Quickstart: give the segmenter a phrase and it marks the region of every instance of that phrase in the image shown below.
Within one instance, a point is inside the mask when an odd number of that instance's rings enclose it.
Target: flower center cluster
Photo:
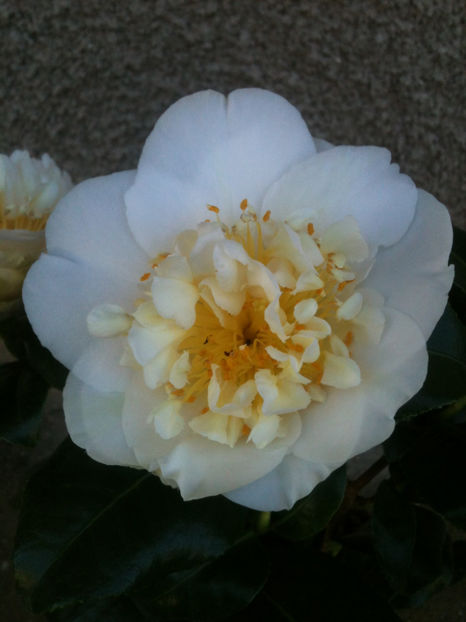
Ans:
[[[141,296],[132,315],[113,305],[104,305],[93,310],[87,319],[90,332],[98,337],[127,333],[128,345],[122,362],[142,372],[146,386],[154,392],[154,407],[147,420],[163,438],[195,433],[232,447],[239,442],[254,443],[259,449],[286,435],[294,415],[307,413],[313,402],[324,402],[328,390],[351,389],[361,382],[360,369],[352,354],[353,345],[367,341],[378,342],[383,329],[384,319],[378,294],[358,291],[358,279],[367,272],[369,250],[354,221],[349,217],[317,233],[313,222],[281,223],[271,220],[269,211],[259,220],[245,199],[241,204],[241,216],[235,224],[228,226],[222,221],[218,207],[207,206],[216,217],[178,235],[173,251],[156,257],[149,271],[140,277]]]
[[[43,230],[45,228],[49,214],[48,213],[39,217],[35,217],[25,209],[14,208],[8,210],[0,193],[0,230],[25,230],[34,232]]]

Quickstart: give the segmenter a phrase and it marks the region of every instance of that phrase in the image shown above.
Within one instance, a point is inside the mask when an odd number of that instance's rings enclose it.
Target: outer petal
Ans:
[[[79,446],[85,449],[92,458],[105,464],[130,466],[134,467],[138,466],[134,453],[128,446],[123,434],[122,423],[122,410],[124,398],[124,394],[115,392],[99,392],[82,382],[74,374],[69,374],[63,393],[66,425],[73,441]]]
[[[321,231],[331,224],[340,220],[345,216],[350,215],[356,218],[364,238],[373,246],[393,244],[405,233],[414,215],[417,193],[415,185],[409,177],[399,174],[397,165],[390,165],[390,154],[387,150],[376,147],[356,147],[342,146],[323,151],[295,166],[271,187],[264,200],[264,210],[270,209],[274,218],[288,220],[299,218],[306,219],[313,218],[315,224]]]
[[[198,435],[192,436],[178,442],[175,448],[171,452],[160,459],[160,466],[162,474],[166,479],[176,482],[184,499],[188,500],[224,493],[252,482],[260,478],[275,468],[282,461],[290,445],[297,439],[301,427],[297,414],[290,423],[287,437],[274,442],[262,449],[258,449],[251,444],[238,444],[233,448],[210,441]]]
[[[125,347],[125,340],[120,337],[116,338],[94,339],[84,351],[75,364],[72,369],[72,373],[82,381],[91,387],[99,391],[112,391],[123,392],[125,389],[130,378],[131,370],[119,364]]]
[[[289,453],[276,468],[263,477],[245,486],[224,495],[232,501],[259,511],[278,511],[291,508],[297,501],[308,494],[315,486],[329,475],[330,469],[323,464],[305,461]]]
[[[126,196],[129,224],[136,238],[148,253],[154,255],[170,247],[179,229],[177,214],[181,215],[186,228],[194,225],[206,218],[206,204],[214,204],[222,210],[222,220],[229,224],[236,220],[241,199],[247,198],[250,204],[259,207],[267,188],[292,165],[313,154],[315,149],[312,139],[299,112],[280,96],[260,89],[243,89],[232,92],[227,98],[215,91],[203,91],[179,100],[160,117],[146,143],[139,164],[135,183]]]
[[[427,340],[444,310],[454,274],[453,266],[447,267],[448,259],[452,244],[452,225],[447,209],[429,193],[420,189],[415,218],[405,236],[395,246],[379,251],[375,264],[364,285],[375,288],[385,296],[387,304],[411,316],[418,324]]]
[[[166,394],[163,389],[158,391],[149,391],[140,379],[136,376],[126,392],[125,404],[123,412],[123,430],[128,443],[134,450],[140,465],[150,471],[160,472],[163,480],[177,485],[186,500],[224,493],[258,479],[276,467],[281,461],[299,436],[301,428],[299,416],[294,416],[290,423],[287,436],[260,450],[256,449],[252,444],[236,445],[233,449],[226,445],[220,445],[198,435],[193,435],[188,425],[175,439],[164,440],[157,435],[148,415],[159,402],[163,403],[166,399]],[[196,408],[193,404],[193,416]]]
[[[371,347],[366,346],[359,351],[355,344],[353,349],[354,357],[361,369],[362,382],[359,386],[342,391],[329,390],[327,400],[321,404],[313,403],[307,414],[303,416],[303,432],[292,450],[294,454],[309,461],[322,463],[334,468],[344,463],[351,457],[385,440],[393,430],[395,414],[399,407],[417,392],[424,381],[427,369],[427,355],[425,340],[416,323],[407,316],[395,310],[386,308],[386,326],[381,342]]]
[[[160,459],[174,448],[179,441],[179,436],[172,439],[165,440],[156,433],[154,424],[149,415],[166,401],[167,395],[163,388],[153,392],[147,388],[139,375],[135,375],[125,393],[124,400],[122,425],[125,437],[129,446],[133,449],[139,465],[151,472],[158,471]]]
[[[92,272],[87,265],[59,257],[43,254],[28,272],[23,289],[23,299],[28,317],[42,344],[49,349],[55,358],[71,369],[93,340],[88,331],[86,320],[88,313],[97,305],[110,302],[116,302],[128,310],[132,309],[134,300],[138,297],[139,293],[136,282],[132,283],[119,278],[117,274],[112,277],[96,270]]]
[[[49,254],[62,256],[112,274],[117,275],[121,279],[136,281],[148,269],[148,258],[133,238],[127,223],[123,195],[133,182],[135,175],[132,170],[88,180],[74,187],[58,204],[49,219],[46,230],[47,249]]]

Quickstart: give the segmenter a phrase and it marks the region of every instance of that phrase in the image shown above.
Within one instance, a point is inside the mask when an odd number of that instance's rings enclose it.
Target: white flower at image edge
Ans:
[[[72,186],[70,177],[67,173],[60,170],[50,156],[44,153],[40,159],[32,158],[27,151],[16,150],[9,156],[0,153],[0,318],[12,314],[20,306],[22,285],[26,274],[31,265],[45,248],[45,240],[44,229],[49,215],[59,200]]]
[[[28,317],[42,342],[70,371],[64,392],[65,419],[72,439],[97,461],[146,469],[179,490],[185,500],[221,494],[242,505],[261,510],[287,509],[351,457],[383,441],[393,432],[395,411],[421,388],[427,371],[426,342],[446,304],[454,270],[447,263],[453,237],[447,209],[390,163],[390,152],[378,147],[333,146],[312,138],[298,111],[280,96],[258,89],[243,89],[227,96],[207,90],[181,99],[162,115],[146,142],[137,170],[93,179],[78,185],[60,202],[46,226],[47,250],[28,273],[23,292]]]

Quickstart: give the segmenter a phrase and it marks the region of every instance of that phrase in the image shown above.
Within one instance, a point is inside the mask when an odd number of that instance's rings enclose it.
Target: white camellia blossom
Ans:
[[[31,157],[27,151],[15,150],[10,157],[0,153],[0,317],[9,314],[19,305],[21,298],[21,291],[26,272],[45,247],[44,229],[49,215],[57,203],[72,186],[69,175],[61,171],[47,154],[43,154],[40,160]]]
[[[454,272],[447,264],[453,233],[447,209],[390,164],[390,152],[376,147],[333,146],[312,138],[298,111],[280,96],[258,89],[243,89],[226,96],[208,90],[181,99],[164,113],[148,138],[136,172],[122,172],[80,183],[59,203],[46,228],[47,250],[28,273],[23,292],[27,313],[42,343],[71,370],[63,393],[66,421],[72,439],[98,461],[147,469],[191,499],[221,494],[236,502],[262,511],[288,508],[351,457],[383,441],[393,432],[395,411],[421,388],[427,369],[426,341],[445,307]]]

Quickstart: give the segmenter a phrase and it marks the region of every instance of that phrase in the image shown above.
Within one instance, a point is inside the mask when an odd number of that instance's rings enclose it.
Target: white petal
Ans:
[[[167,257],[157,266],[156,271],[157,276],[166,278],[177,279],[188,282],[191,282],[193,275],[187,259],[183,256],[171,255]]]
[[[158,405],[151,411],[149,418],[153,419],[153,422],[156,432],[162,439],[167,440],[177,437],[181,433],[185,426],[185,422],[183,417],[179,413],[182,403],[180,400],[171,400],[169,399]]]
[[[387,304],[411,316],[418,323],[427,339],[444,310],[453,278],[453,267],[447,267],[452,241],[452,229],[450,217],[446,208],[431,195],[420,189],[415,219],[405,236],[394,246],[380,251],[377,255],[375,264],[365,283],[387,296]]]
[[[131,376],[131,370],[121,365],[120,361],[122,357],[126,343],[125,339],[121,337],[101,339],[93,339],[84,350],[72,368],[72,373],[82,381],[91,387],[99,391],[111,391],[124,392]]]
[[[313,317],[318,309],[318,305],[315,299],[309,298],[310,299],[303,300],[297,303],[294,309],[294,316],[299,323],[305,323]]]
[[[163,317],[167,319],[172,319],[181,327],[188,329],[194,324],[196,317],[195,307],[199,296],[199,292],[196,286],[181,280],[154,276],[152,286],[152,293],[154,305],[158,313]]]
[[[275,257],[267,263],[267,267],[272,273],[279,286],[285,288],[294,289],[296,285],[296,279],[293,275],[293,266],[288,260],[276,257]]]
[[[204,437],[213,441],[234,447],[241,434],[243,426],[244,425],[242,419],[232,416],[226,417],[223,415],[211,412],[199,415],[190,420],[189,425],[192,430]]]
[[[256,287],[262,290],[261,294],[257,297],[265,296],[269,302],[279,298],[280,294],[281,294],[280,289],[271,271],[258,261],[252,261],[248,264],[247,275],[248,285],[251,287]]]
[[[269,191],[264,201],[264,209],[271,209],[273,219],[295,218],[299,215],[318,214],[319,231],[349,215],[355,218],[365,240],[374,247],[393,244],[404,234],[413,218],[418,193],[411,179],[398,173],[398,167],[390,164],[390,154],[387,150],[376,147],[355,147],[341,146],[319,153],[291,169]]]
[[[181,389],[186,384],[187,380],[187,375],[191,367],[189,360],[189,355],[188,351],[184,351],[178,358],[174,363],[172,367],[170,372],[169,379],[170,383],[177,389]]]
[[[93,308],[87,317],[87,325],[90,335],[97,337],[113,337],[128,331],[132,322],[131,318],[121,306],[112,304],[103,304]]]
[[[160,459],[162,473],[165,478],[176,481],[182,495],[185,500],[200,498],[211,495],[222,494],[256,480],[269,472],[281,462],[290,445],[294,443],[300,432],[300,419],[297,415],[291,417],[287,436],[276,440],[266,447],[260,450],[250,443],[238,443],[233,449],[226,445],[210,441],[198,435],[194,435],[182,442],[178,442],[172,451]]]
[[[65,418],[68,431],[73,441],[79,446],[85,449],[92,458],[105,464],[129,466],[138,466],[134,453],[128,446],[122,428],[122,411],[124,394],[115,392],[99,392],[85,384],[73,375],[69,373],[63,394]]]
[[[290,454],[289,453],[276,468],[263,477],[251,483],[225,495],[229,499],[234,502],[259,511],[277,511],[290,509],[297,501],[311,492],[315,486],[328,476],[330,469],[321,463],[308,462]]]
[[[247,440],[254,443],[254,444],[258,449],[262,449],[268,445],[277,437],[280,423],[280,417],[277,415],[262,415],[252,429]]]
[[[171,245],[179,228],[178,214],[182,217],[186,227],[192,227],[206,217],[206,203],[218,206],[222,209],[222,220],[230,224],[236,220],[241,199],[247,198],[251,204],[259,207],[266,189],[293,164],[315,152],[313,141],[299,112],[280,96],[258,89],[245,89],[232,92],[227,99],[218,92],[205,91],[183,98],[170,107],[160,118],[146,142],[138,168],[135,184],[127,194],[128,214],[130,226],[136,238],[149,254],[154,255]]]
[[[170,347],[166,347],[157,354],[154,358],[144,365],[143,373],[146,386],[153,390],[169,380],[172,368],[177,358],[177,352],[175,348]]]
[[[313,402],[306,415],[302,417],[303,431],[293,450],[295,454],[305,459],[323,463],[335,468],[347,461],[350,457],[382,442],[391,434],[394,426],[394,416],[399,407],[417,392],[424,381],[427,369],[427,354],[424,337],[415,323],[409,317],[391,309],[386,309],[387,325],[381,341],[378,345],[360,347],[354,355],[361,369],[361,384],[347,391],[328,390],[326,402],[320,404]]]
[[[316,273],[312,271],[307,271],[299,275],[293,294],[298,293],[302,291],[314,291],[323,288],[323,284],[322,280],[318,277]]]
[[[307,407],[311,399],[301,384],[280,379],[280,376],[273,376],[269,369],[256,371],[255,378],[257,389],[263,400],[262,412],[267,415],[284,414],[300,410]]]
[[[332,330],[331,327],[327,321],[321,318],[317,317],[312,317],[306,324],[306,331],[301,331],[300,335],[301,334],[313,336],[319,339],[323,339],[331,334]]]
[[[222,289],[228,292],[237,291],[242,284],[244,279],[244,267],[249,261],[247,254],[241,245],[231,240],[225,240],[224,244],[216,244],[213,251],[213,260],[216,273],[216,277],[221,285]]]
[[[241,310],[245,301],[245,292],[229,292],[224,290],[218,280],[214,277],[209,277],[201,281],[199,285],[201,287],[209,287],[216,305],[232,315],[237,315]]]
[[[332,334],[330,337],[330,346],[333,353],[338,356],[349,358],[349,351],[347,347],[343,341],[336,335]]]
[[[307,390],[311,398],[311,401],[316,401],[321,403],[325,401],[327,394],[327,392],[320,386],[316,384],[312,384],[308,385]]]
[[[43,254],[28,272],[23,289],[23,299],[28,317],[42,344],[49,349],[57,359],[70,369],[93,339],[88,331],[86,319],[90,311],[98,305],[112,301],[124,308],[131,309],[138,292],[137,285],[118,278],[111,278],[99,272],[92,272],[88,266],[55,256]]]
[[[339,320],[352,320],[361,310],[363,302],[363,298],[360,292],[355,292],[337,309],[336,315]]]
[[[357,363],[351,359],[342,356],[338,356],[327,351],[325,354],[323,375],[321,380],[322,384],[340,389],[346,389],[360,385],[361,379],[360,370]]]
[[[382,336],[385,324],[385,314],[379,306],[373,306],[369,304],[364,304],[360,312],[352,319],[354,331],[358,341],[362,343],[379,343]]]
[[[208,403],[211,411],[217,413],[230,414],[245,408],[251,404],[257,392],[255,384],[253,380],[249,380],[238,387],[235,382],[223,381],[220,368],[216,365],[211,366],[213,374],[209,383],[208,390]],[[217,405],[222,398],[222,406]]]
[[[146,365],[150,362],[163,350],[167,347],[174,344],[183,337],[184,331],[176,326],[173,322],[161,320],[158,324],[150,328],[145,328],[133,323],[128,335],[128,342],[137,361],[142,365]]]
[[[179,438],[165,440],[155,430],[153,419],[149,416],[152,411],[166,401],[167,397],[165,390],[162,388],[155,391],[148,389],[139,375],[135,375],[126,390],[123,408],[122,426],[127,443],[134,451],[138,464],[149,471],[156,471],[159,467],[159,459],[173,449],[179,441]]]
[[[336,253],[342,253],[348,261],[360,262],[368,258],[369,254],[369,249],[366,242],[361,235],[357,222],[353,217],[349,216],[330,225],[324,232],[321,239],[321,248],[327,253],[333,252]]]
[[[292,342],[301,346],[305,349],[304,350],[301,356],[301,361],[304,363],[310,363],[314,362],[319,358],[320,354],[320,348],[318,339],[313,332],[309,331],[300,331],[291,338]]]
[[[88,180],[74,187],[58,204],[48,220],[46,231],[47,247],[49,254],[62,256],[90,266],[92,270],[97,269],[117,276],[123,280],[137,281],[142,274],[147,271],[149,258],[137,244],[130,231],[127,223],[123,195],[133,182],[135,176],[133,171],[129,171]]]

